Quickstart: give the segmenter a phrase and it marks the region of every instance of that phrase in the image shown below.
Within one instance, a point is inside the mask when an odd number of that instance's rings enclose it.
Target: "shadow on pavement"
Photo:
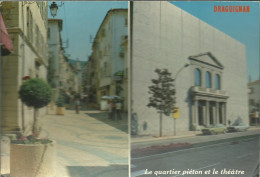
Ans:
[[[71,177],[127,177],[128,175],[128,165],[112,165],[108,166],[68,166],[67,168],[68,172]]]
[[[108,113],[106,112],[101,112],[96,113],[85,113],[89,116],[105,123],[111,126],[127,133],[128,133],[128,124],[127,115],[126,113],[122,114],[122,120],[110,120],[108,117]]]

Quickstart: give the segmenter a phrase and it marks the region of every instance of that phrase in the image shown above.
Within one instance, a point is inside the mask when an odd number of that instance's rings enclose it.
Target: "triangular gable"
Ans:
[[[224,68],[222,64],[209,52],[201,54],[198,55],[190,56],[189,59],[193,60],[207,64],[212,65],[210,66],[215,66],[215,67],[223,69]]]

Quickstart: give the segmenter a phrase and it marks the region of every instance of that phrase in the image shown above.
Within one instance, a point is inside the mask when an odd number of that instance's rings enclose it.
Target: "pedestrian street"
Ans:
[[[47,137],[56,141],[57,149],[57,177],[124,177],[128,176],[128,160],[129,148],[127,128],[128,128],[126,116],[124,115],[122,120],[109,120],[108,117],[107,112],[103,112],[95,110],[81,111],[77,115],[74,110],[66,110],[65,115],[64,116],[60,116],[50,113],[42,119],[42,123],[43,129],[41,137]]]

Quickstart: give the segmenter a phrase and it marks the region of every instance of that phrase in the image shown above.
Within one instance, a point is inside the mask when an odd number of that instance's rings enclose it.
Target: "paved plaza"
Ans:
[[[54,111],[49,111],[49,114],[45,116],[41,119],[43,129],[40,137],[47,137],[56,141],[57,151],[57,177],[128,177],[128,158],[129,154],[128,131],[128,127],[126,115],[123,116],[123,120],[109,120],[106,112],[94,110],[81,111],[80,114],[76,114],[74,110],[66,110],[65,115],[61,116],[54,114]],[[8,169],[4,169],[5,173],[8,177]],[[5,154],[5,161],[9,155]]]

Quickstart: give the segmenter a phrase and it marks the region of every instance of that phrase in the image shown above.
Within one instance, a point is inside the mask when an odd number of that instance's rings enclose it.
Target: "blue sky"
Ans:
[[[110,9],[115,8],[128,8],[128,2],[125,1],[121,2],[112,1],[108,2],[100,1],[93,2],[95,1],[63,1],[63,6],[59,7],[57,15],[55,18],[59,19],[63,19],[63,26],[62,37],[64,42],[69,38],[69,46],[66,50],[66,53],[71,55],[70,59],[77,59],[81,60],[86,61],[88,56],[91,55],[91,48],[92,44],[90,41],[90,35],[93,39],[96,34],[98,29],[102,22],[106,14]],[[60,1],[56,1],[58,5],[62,5]],[[49,18],[53,18],[52,17],[49,13]],[[67,44],[63,44],[64,48]],[[50,4],[53,2],[49,2],[49,6]]]
[[[259,2],[216,2],[218,1],[212,2],[198,2],[200,1],[194,2],[189,1],[187,2],[180,1],[178,2],[170,2],[178,7],[199,18],[214,27],[220,30],[246,45],[247,53],[247,65],[248,79],[250,75],[252,80],[252,81],[259,79],[260,70],[259,72],[260,65],[259,60],[259,39],[260,41],[259,34]],[[250,13],[218,13],[214,12],[214,5],[220,6],[235,5],[250,5]]]

